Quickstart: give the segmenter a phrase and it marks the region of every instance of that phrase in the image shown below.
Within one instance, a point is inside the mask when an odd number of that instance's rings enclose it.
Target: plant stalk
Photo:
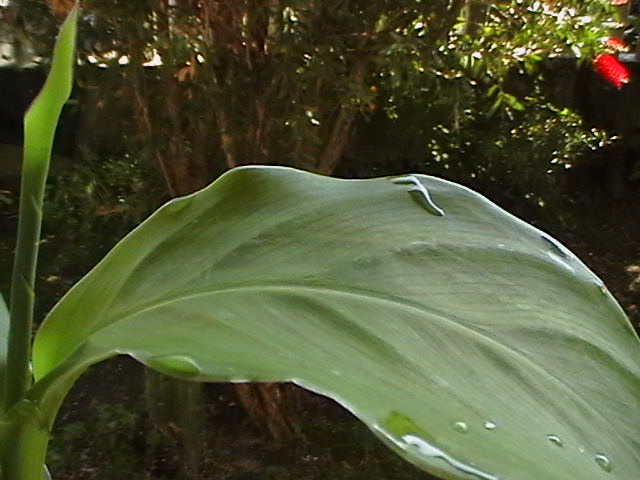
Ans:
[[[55,45],[51,68],[44,86],[26,113],[24,120],[24,155],[22,173],[17,241],[12,278],[10,305],[10,319],[4,412],[24,397],[32,381],[30,362],[35,292],[34,288],[41,229],[44,192],[55,132],[62,108],[70,96],[73,80],[73,68],[75,57],[75,43],[78,8],[76,3],[62,26]]]
[[[31,384],[30,359],[34,304],[35,295],[34,291],[35,277],[40,238],[44,189],[49,165],[38,165],[34,168],[28,168],[30,155],[37,156],[37,152],[29,151],[25,144],[25,155],[21,186],[18,233],[12,279],[10,303],[10,324],[7,363],[6,410],[21,399]]]

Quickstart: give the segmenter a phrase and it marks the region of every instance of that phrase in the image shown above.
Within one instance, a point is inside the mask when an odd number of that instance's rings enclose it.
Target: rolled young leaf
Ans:
[[[34,302],[35,298],[34,288],[41,227],[45,184],[49,168],[52,147],[59,116],[70,95],[73,84],[73,68],[75,60],[75,43],[78,13],[77,1],[62,26],[56,40],[50,69],[43,87],[25,114],[24,123],[24,155],[22,171],[17,239],[11,286],[11,317],[7,358],[6,389],[3,406],[7,409],[20,400],[31,384],[30,353],[32,338]]]
[[[44,190],[50,160],[53,141],[59,115],[71,92],[73,81],[73,67],[75,60],[75,39],[79,5],[75,2],[56,39],[50,70],[42,89],[27,111],[24,121],[24,155],[20,196],[20,208],[16,250],[11,287],[11,317],[6,311],[5,303],[0,298],[0,480],[30,480],[51,479],[44,463],[51,424],[53,420],[53,411],[43,412],[39,403],[23,398],[31,384],[30,354],[31,350],[35,276],[41,225]],[[48,388],[47,393],[57,407],[72,381],[68,380]]]
[[[471,190],[443,180],[420,175],[366,180],[340,180],[280,167],[244,167],[228,172],[203,191],[168,203],[122,241],[53,310],[37,335],[34,350],[36,400],[45,402],[49,390],[63,391],[88,364],[115,354],[129,354],[158,371],[196,381],[291,381],[336,399],[366,423],[387,444],[419,466],[446,479],[561,480],[572,478],[635,480],[640,469],[640,343],[625,315],[599,279],[568,250],[549,236],[514,217]]]

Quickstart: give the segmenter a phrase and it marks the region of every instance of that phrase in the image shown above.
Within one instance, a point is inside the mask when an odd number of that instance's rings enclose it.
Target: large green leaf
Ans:
[[[428,471],[449,479],[615,479],[636,480],[640,469],[640,345],[632,327],[601,281],[564,247],[545,234],[514,217],[468,189],[446,181],[419,175],[391,179],[339,180],[279,167],[247,167],[230,171],[202,192],[170,202],[128,236],[55,307],[35,339],[34,364],[37,382],[33,396],[46,404],[47,391],[58,390],[57,397],[86,365],[116,353],[127,354],[162,372],[198,381],[291,381],[339,400],[394,449]]]

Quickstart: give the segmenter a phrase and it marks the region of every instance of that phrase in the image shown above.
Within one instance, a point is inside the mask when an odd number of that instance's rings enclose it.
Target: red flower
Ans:
[[[612,37],[611,37],[605,40],[605,42],[606,46],[614,50],[615,51],[625,51],[629,48],[628,47],[624,42],[616,38]]]
[[[616,57],[610,54],[604,53],[598,55],[593,61],[596,71],[609,83],[619,89],[625,86],[630,81],[630,73],[626,66],[619,61]]]

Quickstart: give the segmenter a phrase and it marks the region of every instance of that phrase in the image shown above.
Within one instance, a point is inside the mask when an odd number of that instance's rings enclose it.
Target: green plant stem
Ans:
[[[8,367],[7,371],[6,408],[8,408],[21,398],[29,387],[31,382],[31,375],[29,366],[31,346],[31,334],[33,326],[34,296],[34,287],[41,228],[43,199],[48,165],[36,164],[37,168],[24,169],[22,178],[17,241],[12,280],[11,297],[11,318],[7,359]],[[25,166],[29,165],[28,152],[25,144]],[[33,156],[40,152],[31,152]]]
[[[21,187],[17,243],[13,270],[10,303],[10,322],[4,411],[23,398],[32,381],[30,364],[34,303],[34,286],[40,238],[44,192],[56,127],[62,109],[70,95],[72,86],[76,28],[78,9],[76,4],[61,28],[55,47],[51,69],[43,88],[25,115],[24,124],[24,155]]]
[[[45,460],[50,435],[47,426],[38,422],[41,420],[35,403],[30,402],[23,402],[10,414],[19,415],[22,421],[14,421],[9,423],[10,427],[7,431],[0,430],[3,439],[11,439],[10,444],[3,446],[5,460],[0,476],[0,480],[43,480]]]

